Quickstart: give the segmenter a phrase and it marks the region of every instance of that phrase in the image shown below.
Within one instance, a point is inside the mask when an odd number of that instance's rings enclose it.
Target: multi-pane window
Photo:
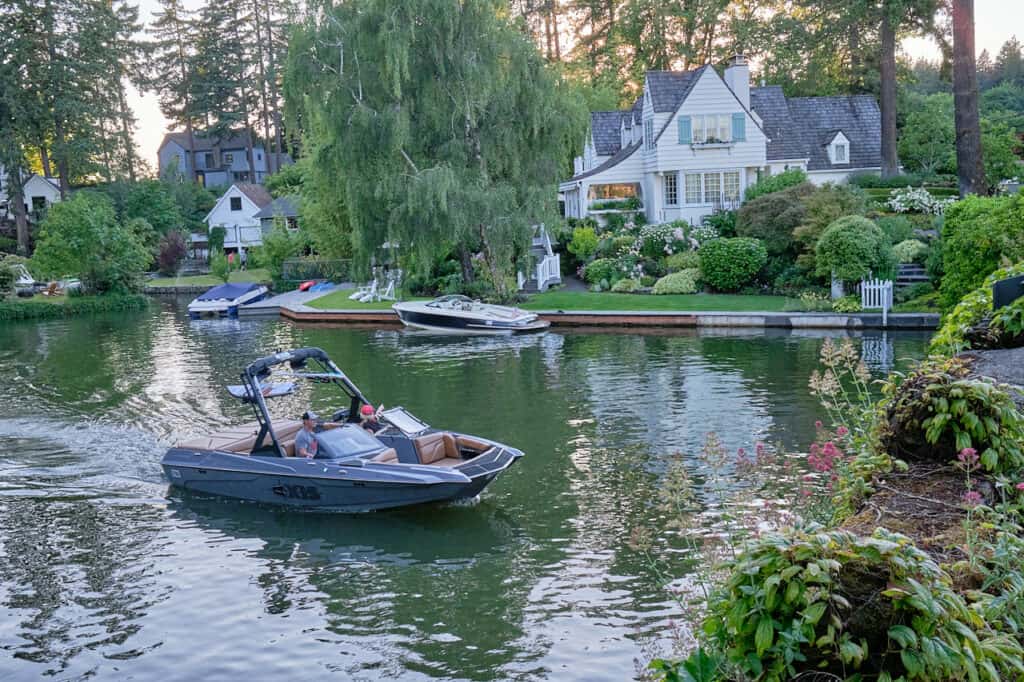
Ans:
[[[242,203],[240,197],[230,197],[230,211],[242,211]]]
[[[720,142],[728,142],[732,140],[732,114],[709,114],[692,116],[692,142],[698,144]]]
[[[723,198],[727,201],[738,201],[740,197],[740,175],[738,171],[723,172]]]
[[[649,119],[644,122],[644,141],[646,150],[650,150],[654,149],[653,120]]]
[[[847,146],[844,144],[836,144],[834,148],[834,153],[835,163],[847,163]]]
[[[675,173],[668,173],[664,175],[664,202],[666,206],[678,206],[678,175]]]
[[[233,154],[229,153],[224,153],[223,156],[223,160],[225,165],[229,165],[233,164]]]
[[[719,201],[721,186],[721,173],[704,173],[704,202],[708,204],[715,203]]]
[[[701,174],[685,174],[685,198],[687,204],[701,204],[702,192]]]

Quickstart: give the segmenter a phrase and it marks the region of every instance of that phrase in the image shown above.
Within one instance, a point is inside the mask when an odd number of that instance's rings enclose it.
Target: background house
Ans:
[[[268,205],[259,211],[255,216],[260,222],[263,234],[267,234],[273,230],[275,219],[279,218],[285,221],[286,228],[295,232],[298,228],[300,196],[287,196],[275,199]]]
[[[205,219],[209,229],[216,227],[225,227],[224,250],[230,252],[262,244],[262,227],[257,214],[272,203],[273,199],[263,186],[250,183],[235,183],[220,197]]]
[[[25,182],[23,189],[24,206],[30,220],[37,220],[45,209],[51,205],[61,201],[58,179],[49,178],[36,174],[31,174]],[[0,165],[0,221],[8,222],[14,220],[14,213],[8,193],[9,181],[5,169]]]
[[[749,68],[744,57],[737,55],[721,77],[709,64],[687,72],[647,71],[642,95],[629,110],[593,112],[583,154],[574,161],[575,176],[559,185],[565,217],[594,217],[601,221],[606,213],[630,205],[639,206],[650,223],[683,219],[694,224],[717,209],[734,207],[742,201],[746,188],[763,176],[792,168],[804,169],[813,183],[842,182],[854,173],[881,171],[879,107],[871,96],[786,98],[778,86],[750,88]]]
[[[242,130],[220,137],[200,132],[194,133],[195,170],[200,183],[208,187],[224,186],[237,182],[262,184],[268,176],[278,170],[275,166],[275,153],[267,151],[265,145],[249,130]],[[189,140],[186,132],[171,132],[166,134],[158,150],[158,163],[161,174],[176,160],[178,171],[188,176],[192,170],[189,151]],[[248,166],[248,143],[251,137],[253,148],[253,170]],[[294,163],[289,155],[281,153],[281,167]]]

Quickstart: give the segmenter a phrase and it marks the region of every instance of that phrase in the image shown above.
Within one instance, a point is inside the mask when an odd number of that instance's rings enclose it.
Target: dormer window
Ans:
[[[835,133],[828,142],[827,148],[830,161],[833,164],[848,164],[850,156],[849,149],[849,139],[841,131]]]

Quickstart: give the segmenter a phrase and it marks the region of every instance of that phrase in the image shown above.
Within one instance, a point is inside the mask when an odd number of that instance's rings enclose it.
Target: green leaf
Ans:
[[[908,649],[905,649],[900,652],[900,657],[903,664],[907,671],[908,675],[912,678],[921,675],[924,671],[924,666],[917,652]]]
[[[911,628],[905,625],[895,625],[888,630],[888,634],[889,638],[898,643],[903,648],[916,647],[918,643],[917,635]]]
[[[770,616],[763,616],[758,625],[755,636],[755,644],[757,655],[760,656],[771,646],[774,638],[774,630]]]
[[[819,601],[814,603],[804,610],[803,617],[804,621],[813,625],[816,625],[820,620],[824,614],[828,603]]]

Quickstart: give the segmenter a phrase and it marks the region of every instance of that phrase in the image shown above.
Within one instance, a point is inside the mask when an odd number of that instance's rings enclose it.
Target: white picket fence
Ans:
[[[883,326],[887,326],[887,315],[893,304],[893,280],[870,279],[862,281],[860,287],[862,309],[881,309]]]

